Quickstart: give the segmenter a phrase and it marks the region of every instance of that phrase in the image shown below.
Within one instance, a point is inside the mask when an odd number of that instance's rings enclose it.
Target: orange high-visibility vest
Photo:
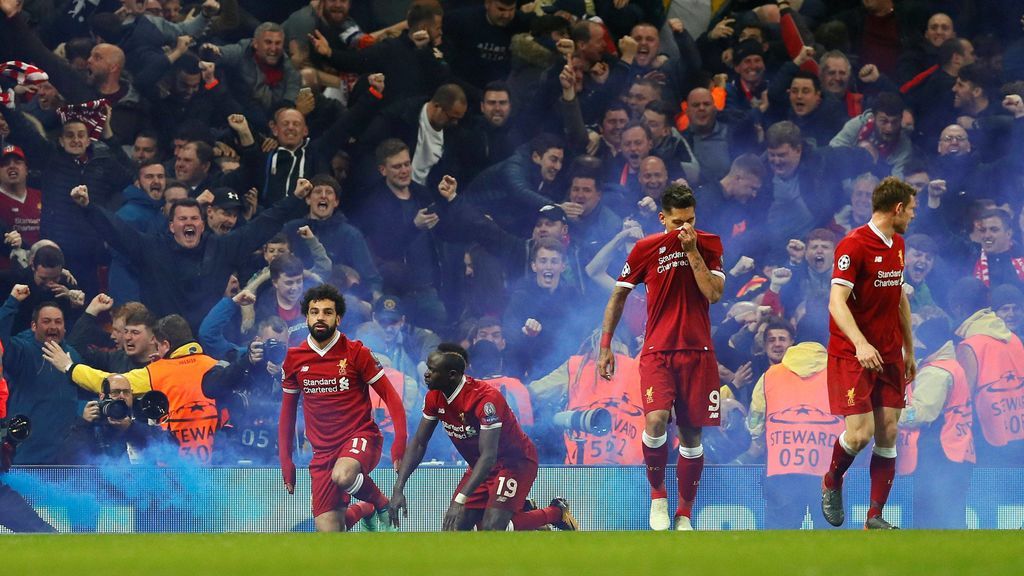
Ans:
[[[978,369],[977,382],[974,392],[974,412],[979,421],[985,439],[992,446],[1004,446],[1011,442],[1024,440],[1024,346],[1015,334],[1006,342],[984,335],[975,335],[964,340],[962,344],[970,347],[976,356]]]
[[[922,369],[929,366],[942,369],[952,376],[953,384],[947,396],[942,415],[943,423],[938,436],[945,455],[952,463],[976,462],[972,432],[973,415],[966,375],[956,359],[942,359],[922,365]],[[916,469],[918,458],[918,443],[922,428],[914,428],[900,428],[897,446],[899,457],[897,461],[897,473],[901,475],[911,475]],[[907,399],[909,404],[913,397],[913,382],[907,385]]]
[[[821,476],[828,470],[830,458],[835,441],[844,430],[843,419],[830,413],[827,385],[827,370],[822,370],[804,379],[780,363],[769,368],[764,375],[764,389],[766,405],[766,417],[765,428],[767,475],[798,474]]]
[[[534,420],[532,405],[528,389],[525,386],[519,379],[506,376],[483,379],[482,381],[486,382],[499,390],[508,402],[521,426],[533,426]]]
[[[221,426],[221,418],[215,401],[202,392],[202,377],[218,362],[209,356],[200,353],[158,360],[147,366],[152,389],[162,392],[167,396],[170,411],[162,426],[170,432],[178,442],[180,455],[196,459],[205,464],[210,464],[214,443],[214,435]]]
[[[567,410],[585,410],[603,408],[611,412],[612,426],[607,435],[601,436],[575,434],[567,431],[564,435],[567,466],[581,463],[578,452],[582,442],[582,463],[586,465],[640,465],[644,463],[641,437],[645,424],[645,417],[640,398],[639,367],[637,360],[625,355],[615,354],[615,373],[611,381],[605,381],[597,374],[596,357],[573,355],[568,362],[569,377]]]

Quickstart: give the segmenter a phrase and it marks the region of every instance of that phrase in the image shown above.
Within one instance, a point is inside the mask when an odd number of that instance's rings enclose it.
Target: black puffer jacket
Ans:
[[[141,300],[158,316],[181,313],[196,332],[206,314],[223,295],[230,274],[241,266],[245,258],[282,229],[284,223],[301,215],[306,207],[305,203],[294,196],[289,196],[262,213],[246,225],[220,237],[206,231],[197,247],[190,249],[179,246],[169,232],[146,234],[136,231],[110,212],[91,203],[84,211],[89,224],[132,262],[139,271]],[[83,220],[82,213],[80,208],[77,215]]]

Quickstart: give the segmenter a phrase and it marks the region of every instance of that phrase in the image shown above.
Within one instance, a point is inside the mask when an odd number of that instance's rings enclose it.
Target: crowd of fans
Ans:
[[[881,178],[895,175],[918,189],[918,213],[906,239],[906,281],[926,358],[981,330],[1011,344],[1024,330],[1024,201],[1024,6],[998,0],[734,0],[717,12],[706,29],[695,29],[659,0],[390,0],[78,0],[0,0],[0,141],[0,225],[4,226],[3,294],[12,294],[0,310],[9,413],[30,416],[35,433],[19,447],[15,464],[95,463],[100,456],[145,462],[140,446],[157,438],[131,419],[104,418],[88,390],[121,400],[164,385],[161,363],[200,354],[220,362],[216,378],[202,377],[202,393],[170,398],[171,420],[198,412],[203,424],[171,426],[177,445],[202,463],[275,465],[281,346],[307,337],[301,294],[322,281],[341,287],[348,303],[341,330],[371,347],[415,422],[422,406],[424,360],[442,339],[468,348],[471,374],[499,385],[548,464],[641,464],[642,405],[635,364],[646,319],[643,293],[632,295],[615,342],[618,371],[611,383],[597,378],[595,329],[625,256],[639,237],[658,232],[659,195],[670,182],[685,182],[697,195],[697,228],[722,236],[729,275],[723,300],[712,309],[723,402],[723,426],[704,439],[709,462],[763,462],[764,374],[798,342],[827,342],[830,280],[837,240],[872,217],[871,193]],[[909,405],[907,426],[928,425],[947,396],[923,383]],[[596,408],[609,412],[611,423],[571,417]],[[439,442],[431,457],[453,463],[458,456]]]

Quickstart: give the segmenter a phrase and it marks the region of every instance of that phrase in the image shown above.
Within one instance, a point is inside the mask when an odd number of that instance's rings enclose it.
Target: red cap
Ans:
[[[26,160],[26,157],[23,151],[20,147],[13,145],[8,145],[3,147],[0,157],[5,157],[9,155],[14,155],[19,157],[23,160]]]

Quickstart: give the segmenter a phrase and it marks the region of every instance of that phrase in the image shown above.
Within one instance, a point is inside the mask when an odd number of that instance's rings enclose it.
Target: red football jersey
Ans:
[[[903,341],[899,315],[899,306],[902,293],[904,262],[904,240],[898,233],[890,240],[885,240],[883,235],[871,222],[852,231],[836,246],[831,283],[851,287],[852,293],[847,303],[857,325],[870,344],[876,348],[884,362],[897,361],[902,358]],[[830,336],[828,348],[829,354],[851,358],[856,358],[855,347],[839,328],[830,314]]]
[[[12,231],[18,231],[22,238],[22,246],[27,249],[40,239],[41,197],[41,191],[33,188],[27,188],[27,193],[24,201],[19,201],[0,191],[0,220]],[[0,261],[8,263],[7,251],[0,255]]]
[[[692,269],[678,239],[678,230],[651,235],[637,242],[627,259],[616,285],[632,289],[641,282],[647,286],[647,324],[642,354],[664,351],[683,350],[713,350],[709,312],[710,303],[699,289]],[[697,230],[697,248],[711,274],[725,279],[722,263],[723,247],[719,236]]]
[[[385,375],[383,368],[361,342],[348,339],[337,331],[335,337],[321,350],[309,336],[300,346],[289,348],[283,367],[284,375],[282,386],[285,393],[302,394],[306,436],[315,452],[335,450],[347,439],[362,434],[381,434],[371,415],[370,385]]]
[[[522,430],[512,411],[499,390],[484,382],[465,376],[463,381],[448,399],[441,391],[432,390],[427,393],[424,403],[423,416],[430,420],[439,420],[458,451],[472,468],[480,457],[479,442],[479,431],[500,428],[501,432],[499,442],[497,462],[509,468],[517,468],[524,460],[536,464],[538,460],[535,447]]]

